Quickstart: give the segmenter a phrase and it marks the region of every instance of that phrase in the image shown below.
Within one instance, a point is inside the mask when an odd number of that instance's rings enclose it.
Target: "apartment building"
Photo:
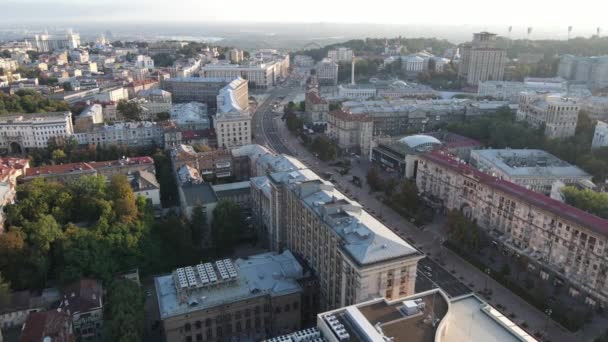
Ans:
[[[492,80],[502,80],[504,76],[504,70],[506,65],[507,59],[506,51],[496,47],[496,39],[497,35],[489,32],[481,32],[473,34],[473,42],[461,46],[461,59],[459,64],[458,75],[466,80],[469,85],[478,85],[480,82]]]
[[[438,199],[432,202],[447,210],[459,210],[478,224],[500,248],[511,251],[525,258],[529,270],[544,279],[557,283],[565,284],[571,296],[583,296],[585,302],[592,305],[601,303],[605,305],[608,301],[608,268],[605,260],[608,256],[608,221],[508,181],[497,178],[482,172],[441,152],[432,152],[419,156],[416,180],[417,187],[424,197]]]
[[[39,52],[51,52],[57,50],[69,50],[78,48],[80,45],[80,36],[78,33],[68,32],[65,35],[61,34],[50,35],[46,32],[44,34],[36,35],[31,38],[27,39],[30,43],[32,47],[36,49]]]
[[[269,244],[272,250],[290,249],[294,254],[302,258],[315,271],[320,283],[320,305],[322,309],[335,308],[382,296],[396,298],[413,294],[416,275],[417,261],[424,257],[421,253],[364,210],[360,204],[349,199],[328,182],[324,181],[313,172],[300,163],[291,163],[284,165],[281,172],[271,172],[267,175],[251,178],[253,216],[262,238]]]
[[[494,176],[517,184],[542,194],[549,195],[552,187],[555,182],[561,182],[567,185],[586,184],[591,184],[592,176],[578,167],[570,164],[542,150],[526,149],[484,149],[471,151],[470,156],[471,164],[484,172]]]
[[[560,59],[557,75],[565,79],[584,84],[593,89],[598,89],[608,87],[608,56],[585,56],[563,55]]]
[[[593,149],[608,146],[608,123],[600,121],[598,121],[596,125],[592,142],[592,147]]]
[[[217,97],[221,89],[229,85],[233,89],[235,98],[241,108],[247,108],[248,104],[248,81],[242,78],[238,75],[232,76],[231,75],[219,77],[201,77],[173,78],[167,79],[162,82],[162,89],[170,92],[174,103],[194,102],[201,102],[206,104],[211,109],[217,108]]]
[[[333,86],[337,85],[338,81],[338,71],[339,67],[338,63],[337,63],[332,60],[328,58],[324,58],[323,60],[316,64],[315,68],[318,81],[320,85],[328,85]]]
[[[342,47],[338,47],[340,48],[329,50],[327,53],[327,58],[329,58],[335,62],[339,63],[340,62],[351,62],[354,56],[353,50],[349,48]]]
[[[350,153],[355,153],[368,160],[370,152],[373,133],[373,119],[367,115],[355,115],[341,109],[330,112],[327,116],[327,128],[326,133],[330,139],[336,142],[339,148],[345,152]]]
[[[73,136],[80,145],[94,145],[105,146],[116,145],[139,146],[163,146],[163,126],[156,122],[144,121],[138,122],[126,122],[110,124],[106,124],[94,127],[92,130],[75,133]]]
[[[306,282],[311,278],[308,271],[303,267],[289,250],[279,253],[266,253],[235,260],[225,259],[179,268],[169,274],[155,278],[156,292],[165,341],[207,341],[246,340],[259,341],[265,338],[300,329],[304,307],[303,303],[314,294],[314,289]]]
[[[516,121],[525,121],[534,127],[539,127],[544,126],[544,133],[547,138],[566,138],[574,135],[576,129],[580,107],[579,100],[556,94],[549,94],[545,92],[525,92],[520,94],[519,108],[516,115]]]
[[[249,112],[247,103],[244,107],[242,103],[248,101],[248,98],[243,98],[240,89],[241,83],[235,80],[221,89],[217,97],[217,112],[214,118],[214,125],[216,133],[218,146],[224,148],[233,148],[251,144],[252,134],[251,126],[252,118]]]
[[[307,82],[307,88],[305,96],[305,122],[313,124],[325,124],[327,121],[327,114],[329,111],[329,102],[320,95],[318,79],[316,75],[316,71],[311,70],[311,75]]]
[[[25,153],[28,149],[43,148],[47,148],[49,139],[57,137],[67,138],[73,134],[74,130],[72,122],[72,115],[70,111],[64,112],[28,114],[14,114],[2,115],[0,118],[0,148],[14,154],[20,154]]]

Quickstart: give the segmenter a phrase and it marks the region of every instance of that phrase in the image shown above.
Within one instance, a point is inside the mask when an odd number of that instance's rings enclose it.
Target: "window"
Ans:
[[[191,330],[191,325],[190,323],[186,323],[184,327],[185,331],[188,332]]]
[[[201,329],[202,325],[202,323],[199,319],[199,321],[196,321],[195,324],[196,329]]]
[[[212,322],[213,321],[209,318],[208,317],[205,321],[205,325],[206,327],[210,327]]]

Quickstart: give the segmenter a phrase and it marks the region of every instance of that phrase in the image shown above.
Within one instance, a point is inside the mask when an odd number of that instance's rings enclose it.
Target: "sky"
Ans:
[[[324,22],[347,23],[415,24],[450,26],[455,25],[473,25],[480,26],[513,25],[515,30],[525,30],[526,26],[541,27],[590,27],[605,26],[608,30],[608,1],[602,0],[511,0],[507,1],[469,0],[446,1],[386,0],[364,1],[340,0],[266,0],[262,1],[240,0],[0,0],[0,21],[22,23],[45,21],[53,22],[113,21],[196,22]]]

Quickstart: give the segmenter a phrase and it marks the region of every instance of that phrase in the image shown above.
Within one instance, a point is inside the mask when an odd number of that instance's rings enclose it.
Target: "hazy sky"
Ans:
[[[103,21],[167,21],[172,22],[199,21],[300,22],[375,23],[453,25],[513,25],[516,30],[525,30],[525,26],[581,27],[592,27],[601,26],[608,30],[608,0],[500,0],[456,0],[452,1],[388,0],[363,1],[341,0],[265,0],[261,1],[247,0],[0,0],[0,21],[19,22],[26,23],[40,21],[67,22],[98,20]]]

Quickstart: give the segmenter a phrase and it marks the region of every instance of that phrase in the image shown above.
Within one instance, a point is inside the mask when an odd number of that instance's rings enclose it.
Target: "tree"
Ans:
[[[383,189],[384,185],[382,180],[379,175],[377,170],[373,167],[371,168],[370,168],[366,176],[366,179],[369,186],[372,191],[379,191]]]
[[[137,219],[138,211],[135,200],[135,196],[127,178],[125,175],[116,175],[111,178],[108,189],[110,197],[114,204],[114,210],[117,217],[120,221],[130,223]]]
[[[107,310],[104,310],[107,318],[107,332],[110,341],[127,342],[142,341],[144,329],[145,298],[140,287],[135,282],[125,279],[116,279],[108,290],[107,306]]]
[[[3,276],[0,272],[0,305],[4,305],[8,304],[11,295],[10,282],[6,281]]]
[[[140,120],[142,111],[138,103],[129,101],[122,99],[121,101],[120,99],[116,108],[119,113],[128,120],[135,121]]]
[[[325,161],[334,160],[337,156],[337,149],[334,143],[325,136],[321,135],[314,138],[314,139],[310,147],[311,150],[318,155],[319,159]]]
[[[226,254],[232,251],[239,239],[239,235],[242,233],[246,226],[242,211],[239,205],[231,201],[225,200],[221,200],[217,205],[213,212],[212,231],[212,239],[215,250],[222,254]]]
[[[205,213],[201,205],[196,205],[192,211],[190,223],[191,226],[192,238],[194,245],[198,247],[203,243],[203,239],[207,237],[207,222]]]
[[[173,66],[174,62],[175,62],[176,58],[170,54],[166,53],[159,53],[152,56],[152,59],[153,57],[155,67],[168,67]]]
[[[578,188],[571,186],[567,186],[562,189],[566,203],[578,208],[589,212],[603,218],[608,219],[608,193],[596,192],[588,189],[580,190]]]
[[[507,277],[511,274],[511,270],[510,266],[508,262],[505,262],[502,266],[500,272],[503,277]]]
[[[51,158],[54,162],[58,164],[63,162],[65,161],[67,157],[65,152],[63,150],[59,149],[55,149],[52,153]]]
[[[11,58],[11,52],[8,50],[6,49],[2,51],[1,56],[1,57],[6,58]]]

